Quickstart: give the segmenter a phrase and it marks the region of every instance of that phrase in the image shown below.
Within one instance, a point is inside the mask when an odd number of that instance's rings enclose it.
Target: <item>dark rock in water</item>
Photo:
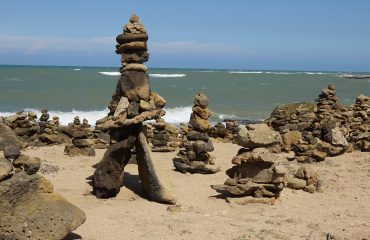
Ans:
[[[0,181],[1,181],[7,178],[11,173],[13,169],[13,167],[12,163],[8,160],[4,158],[0,157]]]
[[[13,161],[13,163],[14,167],[23,169],[26,173],[30,175],[36,173],[39,169],[41,165],[41,159],[37,157],[31,157],[21,154],[18,158]]]
[[[12,146],[6,146],[4,149],[4,157],[8,159],[12,159],[12,160],[17,158],[21,153],[21,152],[19,147],[15,145],[10,145]]]
[[[116,196],[119,192],[123,181],[124,172],[124,168],[130,159],[131,155],[131,149],[134,145],[137,139],[133,134],[126,139],[110,146],[109,147],[104,155],[103,159],[99,163],[94,173],[93,180],[93,186],[94,194],[99,198],[107,198]]]
[[[7,146],[16,146],[20,148],[22,147],[22,143],[20,139],[16,136],[12,130],[4,124],[0,122],[0,150],[5,150],[3,149]]]
[[[140,100],[149,101],[150,93],[149,79],[148,74],[144,72],[134,71],[125,71],[127,72],[123,72],[120,79],[117,87],[118,89],[117,91],[122,95],[128,98],[129,100],[130,101],[134,101],[139,102]]]
[[[44,239],[57,240],[62,239],[68,234],[82,224],[86,219],[84,212],[77,207],[70,203],[60,195],[53,192],[53,187],[51,183],[41,176],[36,174],[32,175],[28,175],[23,172],[14,174],[11,178],[0,183],[0,207],[1,211],[0,220],[0,239]]]

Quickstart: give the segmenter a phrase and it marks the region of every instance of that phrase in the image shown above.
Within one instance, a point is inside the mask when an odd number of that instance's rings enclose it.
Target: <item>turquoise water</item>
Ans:
[[[322,88],[331,83],[336,86],[339,99],[345,104],[353,104],[355,97],[361,94],[370,95],[370,79],[357,80],[341,78],[344,73],[336,72],[309,72],[222,70],[172,69],[149,69],[151,88],[164,97],[167,101],[168,120],[174,122],[188,119],[193,99],[197,92],[204,92],[209,98],[210,108],[214,113],[214,120],[231,117],[254,119],[262,119],[267,118],[274,107],[283,103],[306,101],[313,102]],[[90,116],[92,121],[99,115],[104,115],[118,78],[118,68],[68,67],[0,66],[0,115],[6,115],[13,112],[25,109],[36,109],[47,108],[60,114],[73,115],[82,112]]]

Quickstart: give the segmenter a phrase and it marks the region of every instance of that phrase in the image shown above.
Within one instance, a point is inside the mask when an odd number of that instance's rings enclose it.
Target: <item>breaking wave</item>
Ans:
[[[175,78],[186,77],[186,74],[149,74],[150,77],[155,78]]]
[[[122,74],[119,72],[98,72],[101,74],[111,76],[119,76]]]

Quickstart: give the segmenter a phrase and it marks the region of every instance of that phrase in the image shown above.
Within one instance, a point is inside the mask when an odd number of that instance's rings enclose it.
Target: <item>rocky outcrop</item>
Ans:
[[[119,193],[123,180],[124,172],[124,168],[131,158],[131,153],[135,150],[141,184],[146,195],[150,199],[154,201],[173,204],[176,200],[170,188],[170,184],[160,172],[156,162],[152,158],[148,143],[144,132],[146,132],[142,123],[143,121],[157,119],[165,113],[162,109],[166,103],[162,97],[150,90],[149,79],[147,72],[147,68],[143,63],[147,61],[149,56],[146,43],[148,36],[145,29],[138,19],[137,15],[132,15],[129,22],[124,27],[124,32],[116,37],[118,43],[116,53],[121,54],[122,67],[120,68],[121,76],[117,84],[116,90],[108,107],[110,111],[108,116],[96,122],[96,128],[103,132],[107,132],[110,136],[110,145],[103,158],[96,168],[93,178],[93,187],[95,195],[99,198],[106,198],[115,196]]]
[[[209,138],[207,131],[210,127],[208,120],[212,113],[208,109],[208,98],[203,94],[198,94],[195,98],[194,102],[193,111],[190,117],[189,125],[187,130],[187,134],[183,138],[183,149],[179,151],[178,155],[181,159],[174,159],[174,165],[177,170],[183,173],[189,172],[192,173],[213,174],[221,170],[219,167],[214,166],[215,164],[214,157],[211,157],[208,152],[212,152],[214,149],[212,142]]]
[[[23,112],[19,112],[14,115],[10,116],[6,118],[6,123],[14,132],[17,136],[21,137],[25,137],[26,139],[33,136],[33,135],[38,133],[39,129],[39,127],[37,121],[37,116],[35,113],[31,112],[27,113]]]
[[[267,148],[281,142],[280,134],[269,128],[263,124],[252,124],[245,126],[239,126],[239,132],[236,138],[238,144],[242,146],[237,155],[232,160],[234,166],[225,172],[230,177],[221,185],[213,185],[212,188],[219,192],[227,195],[229,202],[236,202],[240,204],[245,204],[249,202],[256,202],[249,197],[260,198],[258,202],[273,203],[273,200],[279,197],[281,192],[284,187],[284,179],[286,170],[278,164],[279,156],[275,153],[273,153]],[[264,137],[258,134],[264,132]],[[237,201],[233,198],[242,198]]]

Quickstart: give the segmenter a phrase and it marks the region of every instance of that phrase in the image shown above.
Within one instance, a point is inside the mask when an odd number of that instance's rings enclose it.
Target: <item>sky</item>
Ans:
[[[370,0],[312,0],[308,1],[286,0],[188,0],[184,1],[164,0],[149,1],[129,0],[100,1],[96,0],[65,0],[61,1],[41,0],[0,0],[0,64],[19,65],[105,66],[120,66],[120,57],[115,52],[115,37],[122,32],[122,28],[132,13],[136,13],[148,31],[149,37],[148,45],[150,54],[148,67],[173,68],[183,68],[273,70],[351,71],[370,72]]]

